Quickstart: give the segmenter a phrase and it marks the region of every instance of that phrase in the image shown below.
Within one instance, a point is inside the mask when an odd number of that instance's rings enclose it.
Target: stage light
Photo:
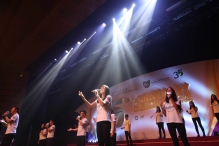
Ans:
[[[115,21],[115,18],[111,19],[114,21]]]
[[[54,60],[57,61],[56,57]]]
[[[64,52],[69,53],[67,50]]]
[[[124,8],[123,11],[124,13],[127,12],[127,8]]]
[[[85,37],[84,42],[86,39]]]
[[[102,26],[105,27],[106,25],[107,24],[103,23]]]
[[[132,5],[133,9],[135,6],[134,2]]]
[[[78,42],[78,44],[81,44],[81,42]]]
[[[70,49],[73,50],[73,48]]]

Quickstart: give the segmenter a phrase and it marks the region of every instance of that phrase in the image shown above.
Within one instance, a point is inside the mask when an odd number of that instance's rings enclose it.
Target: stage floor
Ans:
[[[188,137],[188,138],[190,145],[191,146],[219,146],[219,136],[207,136],[205,137]],[[143,145],[150,146],[173,146],[172,140],[169,138],[165,138],[167,139],[157,139],[141,140],[133,140],[133,145],[136,146],[145,146]],[[126,142],[124,141],[117,141],[117,145],[120,146],[126,146]],[[96,143],[87,143],[86,146],[98,146],[98,144]],[[180,145],[181,146],[183,146],[183,144],[179,137]],[[77,146],[74,144],[69,144],[66,146]]]

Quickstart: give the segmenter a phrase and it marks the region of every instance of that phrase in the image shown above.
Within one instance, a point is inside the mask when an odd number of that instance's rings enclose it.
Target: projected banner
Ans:
[[[125,136],[124,132],[120,127],[122,126],[124,119],[124,114],[128,114],[131,121],[131,135],[133,140],[148,139],[155,139],[159,137],[155,116],[151,116],[155,114],[155,107],[159,105],[160,101],[163,101],[165,97],[165,92],[167,87],[172,87],[176,92],[178,97],[182,102],[183,113],[186,125],[187,136],[197,136],[197,134],[190,115],[185,111],[189,109],[189,101],[193,100],[198,108],[198,113],[201,119],[206,135],[211,135],[214,130],[216,123],[211,110],[210,103],[210,97],[212,93],[219,97],[219,59],[215,60],[211,60],[193,63],[171,67],[149,73],[133,78],[121,83],[114,86],[110,88],[110,93],[113,98],[114,113],[115,111],[117,118],[117,141],[125,140]],[[93,138],[90,139],[96,139],[96,129],[95,131],[96,125],[91,118],[96,117],[96,108],[88,109],[85,104],[81,106],[75,111],[78,112],[82,109],[86,109],[88,111],[88,118],[92,124],[92,128]],[[167,127],[165,122],[165,129],[167,137],[170,137]],[[202,135],[201,129],[199,129],[200,134]],[[96,99],[92,99],[89,101],[93,101]],[[166,120],[164,116],[164,123]]]

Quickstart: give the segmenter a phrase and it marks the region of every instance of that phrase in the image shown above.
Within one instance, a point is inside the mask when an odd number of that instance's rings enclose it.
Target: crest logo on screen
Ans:
[[[143,84],[144,87],[147,88],[150,86],[150,80],[146,81],[144,81]]]
[[[182,69],[179,70],[173,73],[175,75],[174,78],[177,79],[182,76],[183,76],[183,72]]]

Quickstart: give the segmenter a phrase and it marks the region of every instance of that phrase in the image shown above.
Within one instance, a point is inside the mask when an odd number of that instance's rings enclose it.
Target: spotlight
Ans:
[[[96,34],[96,31],[93,33]]]
[[[65,52],[68,53],[67,49]]]
[[[132,7],[135,7],[135,4],[133,2]]]
[[[84,42],[86,39],[85,37]]]
[[[57,61],[56,57],[54,60]]]
[[[127,8],[124,8],[123,11],[124,13],[127,12]]]
[[[78,44],[81,44],[81,42],[78,42]]]
[[[73,48],[70,49],[73,50]]]
[[[115,21],[115,18],[111,19],[114,21]]]
[[[105,27],[106,25],[107,24],[103,23],[102,26]]]

